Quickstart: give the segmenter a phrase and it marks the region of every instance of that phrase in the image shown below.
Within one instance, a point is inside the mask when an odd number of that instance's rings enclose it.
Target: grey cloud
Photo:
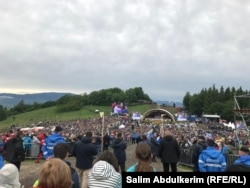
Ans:
[[[113,87],[118,87],[122,89],[128,89],[134,87],[142,87],[147,94],[154,100],[176,100],[181,101],[188,90],[192,93],[198,92],[203,88],[208,88],[214,84],[218,87],[241,87],[248,90],[247,76],[250,69],[249,58],[250,39],[248,38],[250,27],[248,23],[250,2],[246,1],[223,0],[219,2],[215,0],[209,1],[173,1],[169,0],[157,1],[136,1],[108,0],[104,2],[92,0],[75,1],[21,0],[17,2],[8,1],[0,2],[0,14],[1,18],[0,29],[0,59],[1,63],[0,74],[0,90],[5,91],[28,92],[57,91],[81,93]]]

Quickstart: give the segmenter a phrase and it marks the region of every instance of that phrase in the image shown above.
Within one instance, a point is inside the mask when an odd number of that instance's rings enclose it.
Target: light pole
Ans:
[[[101,133],[102,137],[101,148],[101,153],[103,150],[103,141],[104,127],[104,112],[99,112],[100,116],[102,119],[102,126]]]
[[[164,116],[167,114],[161,114],[162,127],[161,125],[162,129],[161,127],[162,131],[161,132],[163,131],[164,133]]]

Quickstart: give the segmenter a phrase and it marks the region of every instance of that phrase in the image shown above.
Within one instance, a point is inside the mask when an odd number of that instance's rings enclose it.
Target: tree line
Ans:
[[[250,99],[249,95],[250,95],[249,91],[245,90],[245,92],[240,86],[237,90],[235,87],[229,87],[225,88],[222,86],[218,89],[217,89],[214,84],[213,86],[207,89],[203,89],[198,93],[191,95],[190,92],[186,92],[186,93],[183,99],[183,105],[185,110],[191,115],[196,115],[200,117],[204,114],[215,114],[220,115],[222,119],[233,122],[238,119],[236,115],[235,115],[234,111],[237,107],[237,105],[241,109],[250,109]]]
[[[0,104],[0,121],[5,119],[9,116],[40,109],[55,106],[58,113],[63,112],[77,111],[86,105],[95,105],[106,106],[111,105],[112,102],[121,102],[125,103],[129,105],[136,105],[140,103],[151,103],[153,102],[148,95],[144,93],[143,89],[140,87],[131,88],[124,91],[119,88],[115,87],[116,88],[104,89],[98,91],[94,91],[89,94],[85,93],[81,95],[65,95],[60,98],[56,101],[48,101],[44,103],[25,104],[26,103],[22,100],[16,105],[12,108],[8,109]],[[241,87],[235,90],[235,87],[231,87],[224,88],[222,85],[219,90],[214,85],[207,89],[203,89],[198,93],[191,95],[189,91],[187,91],[183,99],[183,109],[190,115],[195,115],[200,117],[204,114],[218,114],[222,118],[232,122],[236,119],[235,118],[234,109],[236,108],[235,99],[236,97],[238,105],[241,109],[250,109],[250,98],[246,95],[250,95],[249,91],[245,90],[245,92]]]
[[[55,106],[58,113],[64,112],[77,111],[86,105],[95,105],[106,106],[111,105],[112,102],[122,102],[131,105],[141,103],[142,101],[148,103],[152,103],[152,101],[148,95],[144,93],[143,89],[140,87],[131,88],[127,90],[121,90],[120,88],[114,87],[116,88],[104,89],[98,91],[94,91],[89,94],[85,93],[81,95],[65,95],[55,101],[49,101],[41,104],[36,102],[32,104],[27,104],[22,100],[16,105],[12,108],[8,109],[0,104],[0,121],[5,120],[9,116],[16,115],[18,114],[50,107]]]

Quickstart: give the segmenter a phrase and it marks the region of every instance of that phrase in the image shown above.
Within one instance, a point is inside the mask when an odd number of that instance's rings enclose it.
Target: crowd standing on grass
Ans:
[[[20,171],[22,161],[31,157],[35,158],[36,164],[42,159],[50,160],[56,157],[54,150],[55,146],[65,142],[69,147],[69,152],[76,160],[75,169],[79,179],[80,188],[82,188],[101,183],[96,181],[99,175],[97,170],[101,170],[106,173],[102,178],[104,183],[119,184],[120,178],[118,174],[127,171],[157,171],[152,166],[152,162],[156,163],[160,162],[165,172],[177,172],[177,166],[180,161],[188,156],[192,156],[193,172],[222,171],[226,171],[230,165],[227,159],[227,154],[238,154],[239,156],[235,162],[249,167],[249,150],[250,142],[244,131],[239,130],[237,136],[234,131],[213,126],[212,127],[197,124],[193,126],[181,126],[168,124],[164,125],[155,125],[152,123],[136,122],[125,116],[112,115],[105,117],[105,128],[102,133],[102,122],[100,118],[67,121],[63,122],[47,122],[43,124],[44,129],[28,132],[22,131],[18,128],[4,131],[0,135],[3,144],[2,151],[0,146],[0,168],[6,163],[14,164]],[[126,170],[126,151],[128,144],[136,144],[134,164]],[[105,151],[110,151],[116,160],[114,161],[109,161],[106,156],[111,156]],[[243,146],[237,153],[233,151],[237,146]],[[1,164],[1,156],[4,161]],[[120,125],[125,125],[121,128],[120,129]],[[70,169],[70,165],[66,166]],[[46,171],[46,167],[42,169]],[[29,147],[24,147],[28,144]]]

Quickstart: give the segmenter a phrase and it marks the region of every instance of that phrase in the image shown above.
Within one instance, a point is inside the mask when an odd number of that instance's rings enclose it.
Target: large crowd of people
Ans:
[[[122,172],[139,172],[145,171],[154,172],[157,170],[151,166],[151,162],[162,162],[162,167],[164,172],[177,172],[177,165],[182,159],[183,155],[189,155],[190,157],[194,172],[212,172],[227,171],[231,165],[240,164],[250,168],[250,157],[249,153],[250,141],[248,137],[248,132],[243,130],[230,130],[219,127],[195,124],[182,126],[175,124],[154,125],[153,123],[139,123],[126,116],[111,115],[104,118],[104,128],[102,119],[98,118],[60,122],[47,122],[42,124],[43,129],[28,131],[23,131],[19,128],[15,129],[6,130],[0,133],[0,178],[4,179],[5,170],[7,164],[12,164],[20,171],[21,162],[29,158],[36,158],[35,162],[39,163],[41,159],[47,160],[42,167],[39,177],[33,187],[41,188],[48,186],[48,180],[44,181],[52,171],[47,172],[49,167],[61,173],[66,172],[62,175],[64,184],[63,186],[61,180],[55,173],[51,183],[52,187],[65,187],[70,180],[72,188],[99,187],[121,187],[121,176]],[[126,169],[126,149],[129,144],[136,144],[134,165]],[[75,165],[76,169],[72,168],[70,163],[66,160],[68,155],[75,157],[76,161]],[[237,157],[235,161],[229,162],[227,156],[234,153]],[[74,175],[79,181],[72,179],[72,171]],[[120,129],[121,124],[126,125]],[[67,167],[69,170],[62,170]],[[64,165],[60,165],[62,161]]]

